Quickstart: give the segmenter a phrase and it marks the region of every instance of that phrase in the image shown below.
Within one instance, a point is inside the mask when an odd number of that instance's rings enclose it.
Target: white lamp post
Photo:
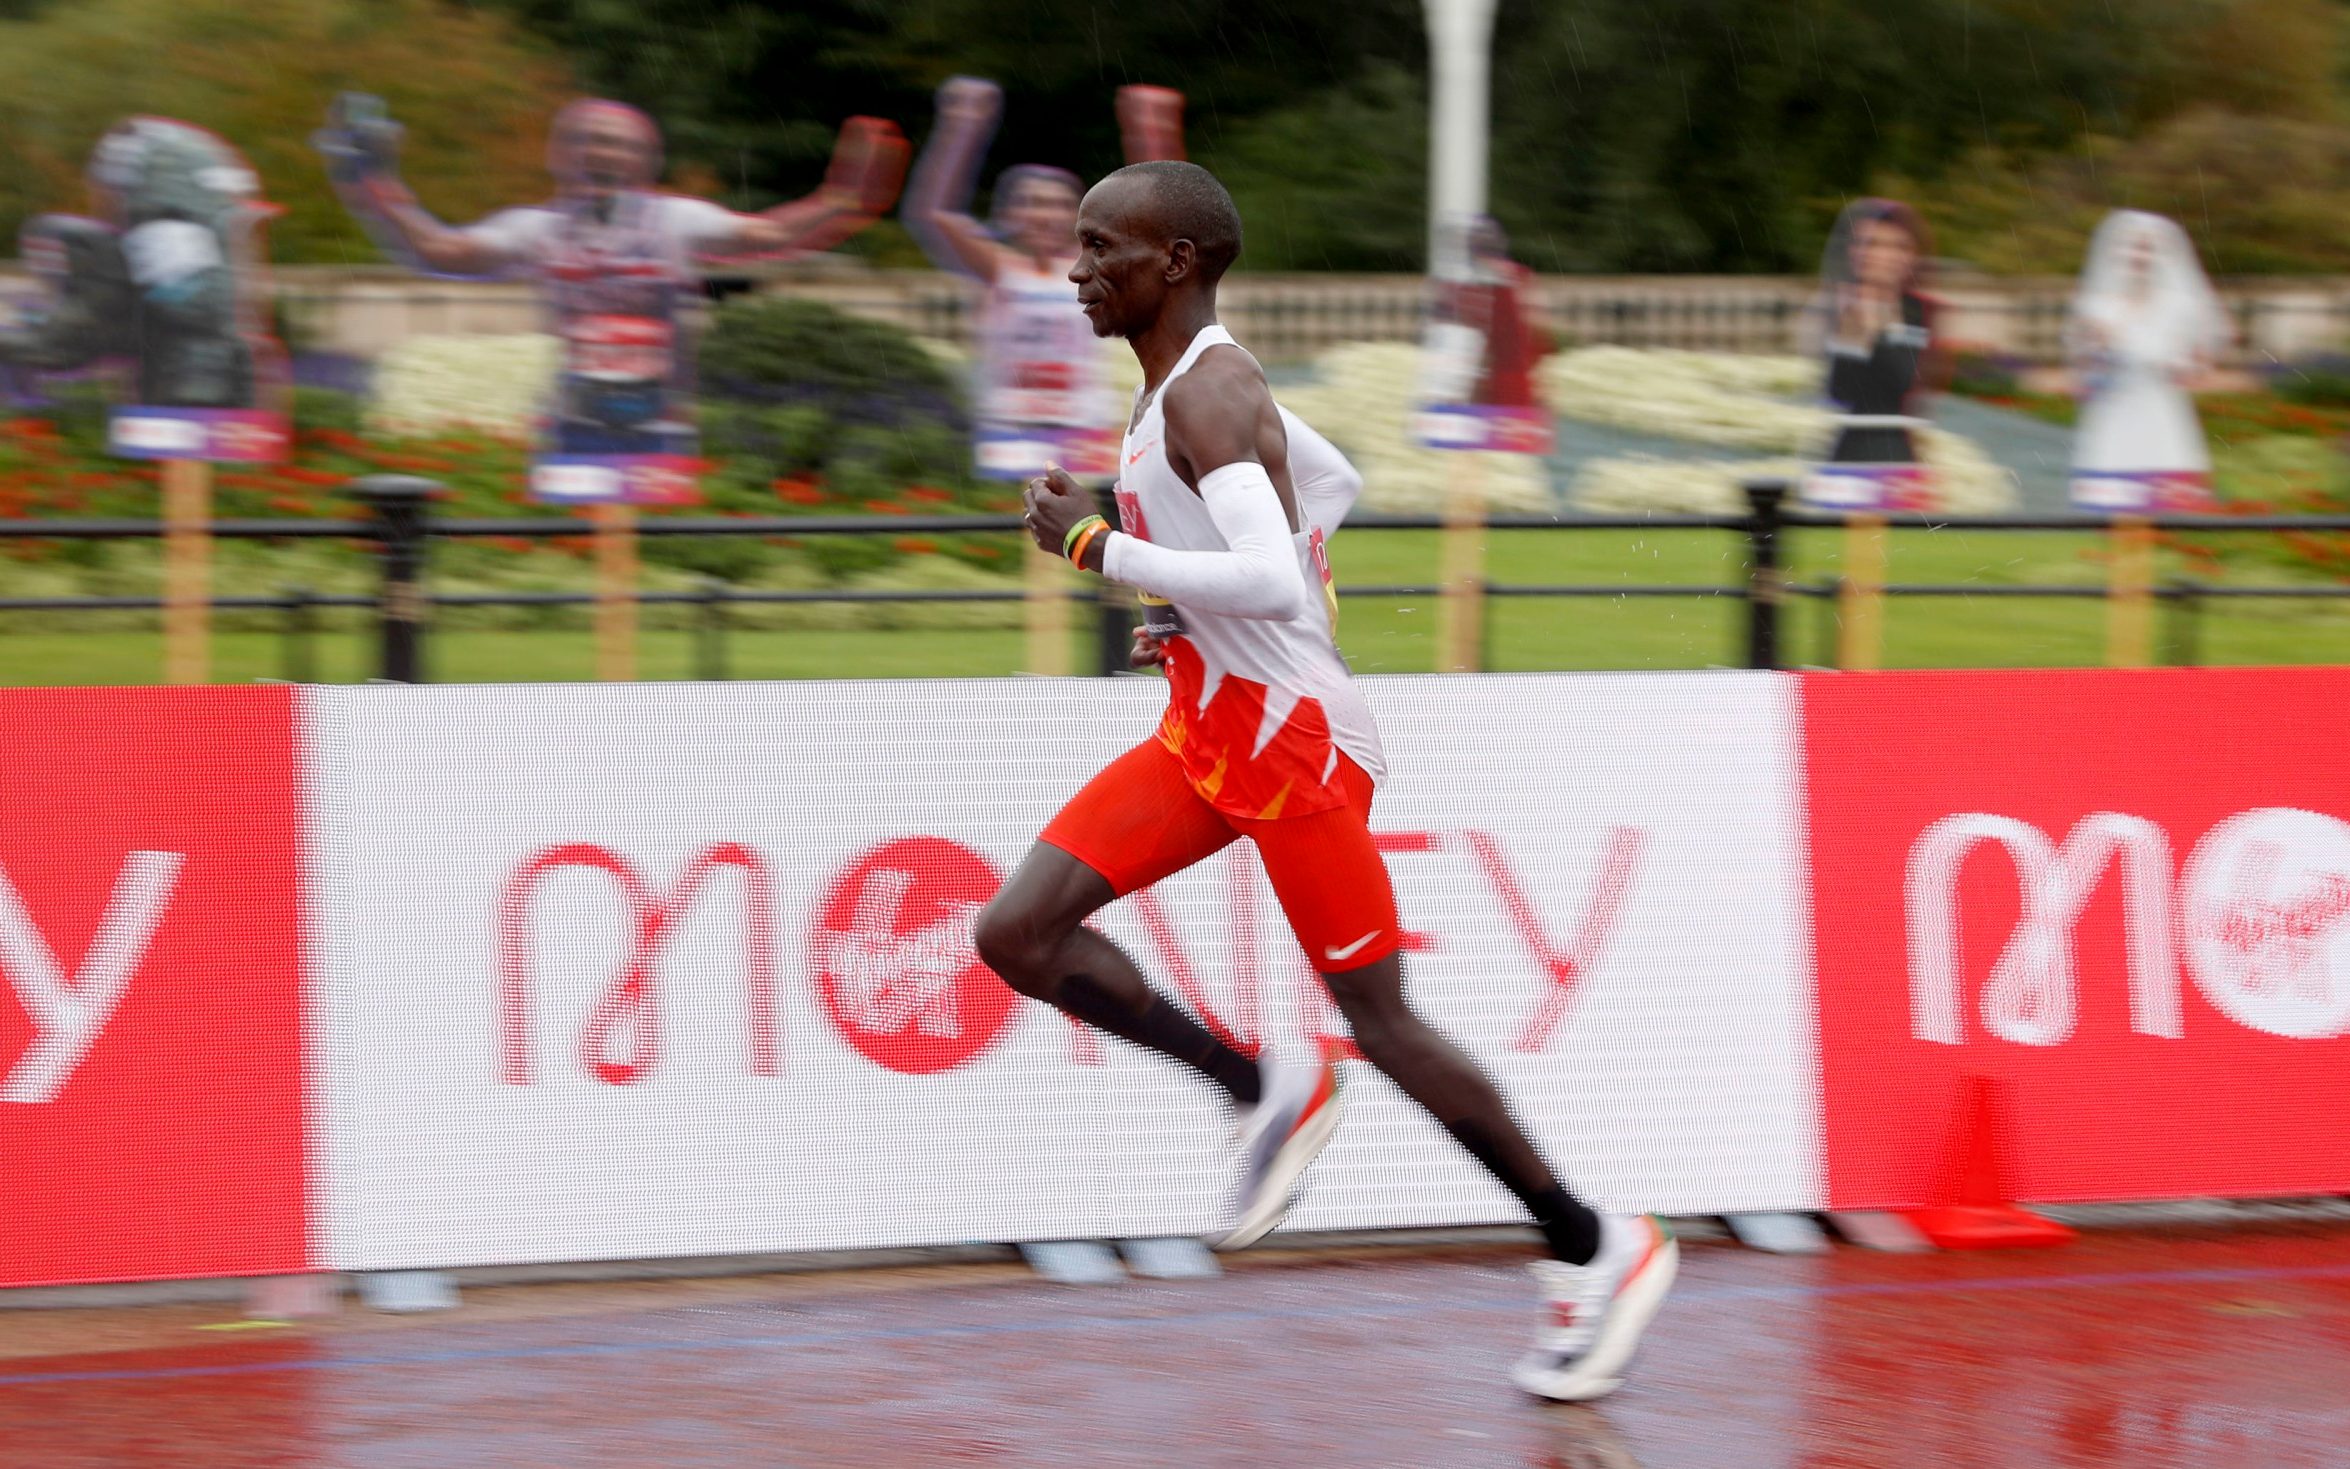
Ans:
[[[1490,106],[1490,54],[1495,0],[1423,0],[1430,44],[1432,76],[1430,134],[1429,233],[1431,270],[1439,268],[1446,224],[1486,212]]]

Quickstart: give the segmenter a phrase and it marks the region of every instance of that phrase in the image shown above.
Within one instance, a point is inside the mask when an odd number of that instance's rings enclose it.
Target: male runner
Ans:
[[[1369,712],[1335,647],[1323,526],[1300,512],[1301,486],[1327,480],[1328,445],[1289,427],[1254,360],[1216,322],[1216,284],[1240,252],[1241,224],[1229,195],[1203,168],[1159,161],[1113,172],[1086,195],[1078,217],[1079,256],[1069,275],[1096,333],[1128,340],[1145,374],[1124,439],[1119,501],[1128,532],[1107,531],[1063,472],[1029,482],[1025,516],[1037,543],[1160,601],[1136,642],[1135,664],[1164,666],[1171,698],[1157,733],[1096,776],[1054,820],[977,922],[977,950],[1014,989],[1194,1068],[1229,1093],[1241,1115],[1244,1159],[1236,1222],[1222,1247],[1251,1244],[1281,1220],[1302,1170],[1335,1129],[1339,1103],[1332,1061],[1243,1056],[1151,989],[1132,962],[1084,920],[1117,897],[1155,883],[1245,835],[1257,845],[1276,896],[1368,1060],[1422,1106],[1530,1210],[1554,1257],[1533,1267],[1554,1315],[1514,1378],[1542,1397],[1583,1400],[1611,1391],[1676,1271],[1677,1245],[1653,1218],[1601,1216],[1563,1190],[1479,1067],[1410,1009],[1404,995],[1394,894],[1367,821],[1383,758]]]

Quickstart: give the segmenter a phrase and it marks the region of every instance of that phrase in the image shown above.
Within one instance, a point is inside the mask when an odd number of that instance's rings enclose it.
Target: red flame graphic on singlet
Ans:
[[[1263,750],[1256,749],[1269,692],[1265,684],[1227,673],[1203,708],[1204,670],[1197,652],[1179,637],[1167,646],[1164,666],[1170,685],[1170,700],[1158,732],[1159,741],[1179,760],[1197,792],[1219,810],[1244,819],[1265,820],[1335,808],[1346,804],[1346,793],[1337,780],[1330,727],[1321,702],[1301,697]]]

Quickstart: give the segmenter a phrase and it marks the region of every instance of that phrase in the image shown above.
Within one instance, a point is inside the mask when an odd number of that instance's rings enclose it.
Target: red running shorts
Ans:
[[[1143,889],[1212,855],[1242,836],[1253,841],[1291,927],[1316,971],[1335,974],[1363,967],[1395,953],[1402,938],[1391,880],[1373,842],[1368,823],[1374,790],[1372,779],[1341,752],[1338,776],[1349,800],[1344,806],[1267,821],[1226,815],[1195,791],[1178,760],[1154,737],[1115,760],[1081,789],[1049,824],[1039,839],[1067,853],[1103,877],[1119,897]]]

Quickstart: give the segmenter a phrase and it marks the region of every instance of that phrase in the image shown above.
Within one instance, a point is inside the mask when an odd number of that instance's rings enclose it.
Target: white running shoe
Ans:
[[[1678,1245],[1669,1229],[1654,1216],[1602,1216],[1601,1251],[1588,1266],[1576,1266],[1553,1260],[1537,1261],[1531,1268],[1552,1318],[1513,1371],[1513,1380],[1530,1394],[1558,1401],[1584,1401],[1601,1397],[1617,1388],[1645,1329],[1661,1305],[1677,1271]]]
[[[1326,1055],[1310,1061],[1286,1060],[1267,1051],[1260,1057],[1261,1095],[1259,1103],[1243,1111],[1239,1126],[1243,1160],[1234,1227],[1216,1242],[1216,1249],[1228,1251],[1246,1248],[1274,1228],[1288,1212],[1300,1175],[1333,1134],[1342,1108],[1336,1066]]]

